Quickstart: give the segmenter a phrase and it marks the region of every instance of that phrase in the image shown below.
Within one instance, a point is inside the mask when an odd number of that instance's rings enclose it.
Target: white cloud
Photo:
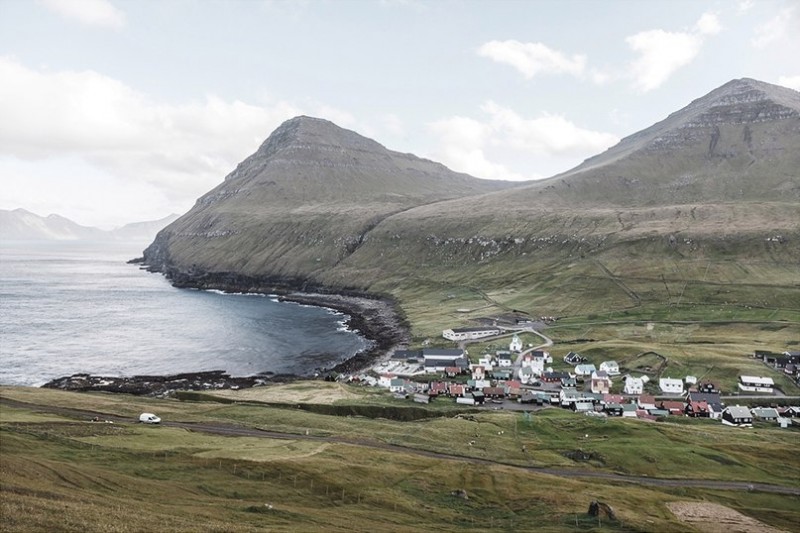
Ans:
[[[634,87],[645,92],[652,90],[660,86],[670,78],[676,71],[692,62],[698,55],[706,37],[715,35],[722,31],[722,27],[716,14],[708,12],[700,17],[692,30],[677,32],[671,32],[660,29],[647,30],[627,37],[626,41],[629,47],[639,55],[630,65],[629,76],[633,79]]]
[[[477,53],[482,57],[489,58],[497,62],[510,65],[518,70],[526,78],[530,79],[539,74],[568,74],[579,77],[584,72],[586,65],[586,56],[578,54],[569,56],[559,51],[550,48],[542,43],[525,43],[513,40],[505,41],[492,41],[485,43],[479,47]]]
[[[170,212],[190,206],[194,199],[215,185],[245,157],[254,151],[282,121],[302,113],[353,122],[351,115],[314,102],[300,106],[280,101],[257,106],[237,100],[228,101],[212,95],[178,105],[162,103],[116,80],[92,71],[65,71],[53,72],[33,70],[7,57],[0,57],[0,117],[0,159],[4,160],[4,169],[26,167],[16,174],[15,183],[20,183],[32,175],[34,166],[24,166],[24,162],[62,162],[64,182],[78,188],[87,167],[92,167],[95,182],[102,176],[118,190],[137,189],[138,194],[130,193],[131,201],[126,205],[100,207],[133,217],[134,200],[158,190]],[[10,188],[4,172],[4,195],[9,195]],[[118,194],[104,204],[125,200]],[[111,191],[110,187],[92,186],[92,190]],[[56,179],[53,172],[48,172],[47,184]]]
[[[716,35],[722,31],[722,26],[717,15],[715,13],[707,12],[702,15],[694,27],[700,35]]]
[[[514,180],[537,179],[570,168],[585,158],[595,154],[618,142],[619,138],[614,135],[581,128],[560,115],[546,114],[538,118],[526,119],[510,109],[489,101],[480,106],[486,118],[483,122],[472,118],[455,116],[429,124],[431,131],[439,138],[439,148],[435,157],[454,169],[484,178]],[[492,161],[491,153],[504,153],[504,159],[511,159],[510,154],[522,157],[522,165],[529,169],[524,174]]]
[[[774,17],[755,28],[755,36],[750,40],[753,46],[760,49],[779,42],[787,38],[797,38],[797,35],[800,30],[800,12],[793,6],[782,10]]]
[[[778,79],[778,84],[795,90],[800,91],[800,75],[796,75],[794,76],[780,76]]]
[[[66,18],[74,20],[84,25],[118,29],[123,27],[126,21],[124,13],[113,5],[107,0],[39,0],[46,8]]]

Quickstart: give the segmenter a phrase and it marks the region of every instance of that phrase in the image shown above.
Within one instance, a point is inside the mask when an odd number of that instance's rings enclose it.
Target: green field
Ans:
[[[773,526],[790,530],[800,521],[795,496],[750,491],[646,486],[610,480],[549,475],[534,468],[559,468],[571,472],[607,472],[656,478],[697,479],[771,484],[800,488],[800,466],[796,454],[797,430],[780,430],[765,426],[743,431],[709,422],[649,422],[617,419],[599,420],[552,408],[532,415],[493,411],[460,413],[433,410],[430,418],[407,422],[383,418],[325,415],[287,405],[185,401],[2,387],[0,398],[126,417],[132,422],[140,411],[154,411],[166,421],[233,425],[284,433],[286,437],[224,436],[168,426],[154,427],[122,422],[107,424],[88,421],[88,415],[48,413],[6,404],[0,410],[0,500],[3,531],[310,531],[409,531],[418,529],[484,531],[685,531],[692,529],[667,510],[666,503],[674,501],[709,501],[729,506]],[[591,500],[607,502],[616,512],[617,520],[590,518],[586,513]],[[288,395],[307,384],[283,385]],[[425,451],[442,452],[449,457],[420,456]],[[355,400],[341,400],[333,404],[344,409]],[[409,405],[395,401],[395,411]],[[463,489],[467,499],[452,494]],[[397,413],[387,408],[386,417]]]

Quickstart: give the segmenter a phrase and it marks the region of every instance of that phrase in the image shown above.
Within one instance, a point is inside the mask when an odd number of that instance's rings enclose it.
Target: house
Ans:
[[[724,407],[721,400],[719,392],[710,393],[706,392],[690,391],[687,396],[687,402],[692,403],[697,402],[706,404],[708,411],[708,415],[710,418],[717,419],[721,418]]]
[[[600,364],[599,370],[604,371],[610,376],[618,375],[620,374],[618,362],[611,360],[613,361],[605,361]]]
[[[506,352],[497,352],[497,363],[499,367],[503,368],[507,368],[513,366],[513,359],[510,353]]]
[[[584,358],[579,355],[578,353],[570,351],[567,355],[565,355],[563,359],[565,363],[573,365],[577,365],[584,361]]]
[[[534,350],[530,353],[535,357],[539,357],[543,359],[544,363],[552,364],[552,358],[549,352],[542,350]]]
[[[472,328],[456,328],[443,330],[442,336],[446,339],[454,341],[474,340],[501,334],[501,329],[496,327],[474,327]]]
[[[530,368],[536,376],[541,375],[544,371],[544,358],[540,356],[535,355],[532,353],[528,353],[523,355],[521,361],[521,366],[524,368]]]
[[[681,415],[685,414],[685,410],[686,404],[681,401],[661,401],[659,407],[660,409],[668,411],[670,415]]]
[[[637,404],[639,408],[644,410],[655,409],[655,397],[648,395],[640,395],[638,399]]]
[[[580,364],[575,367],[575,371],[576,377],[588,377],[592,375],[597,370],[594,364]]]
[[[405,388],[407,383],[406,380],[400,378],[396,378],[391,380],[389,388],[390,392],[397,393],[405,393]]]
[[[560,380],[562,388],[563,387],[577,387],[577,380],[573,377],[567,375],[567,377],[565,377]]]
[[[722,420],[723,424],[734,426],[743,427],[752,426],[752,415],[750,411],[747,407],[739,406],[729,406],[722,412]]]
[[[391,386],[391,382],[396,378],[395,374],[388,373],[386,374],[380,374],[378,381],[378,386],[388,388]]]
[[[391,354],[391,359],[395,360],[399,360],[417,362],[422,359],[422,355],[421,350],[396,350]]]
[[[529,367],[521,367],[518,371],[518,375],[519,381],[524,384],[529,384],[536,379],[532,369]]]
[[[607,393],[603,395],[602,403],[606,404],[613,403],[623,404],[625,400],[623,396],[621,395]]]
[[[709,407],[706,401],[691,401],[686,404],[684,412],[687,416],[697,418],[697,417],[710,418]]]
[[[636,395],[643,393],[644,382],[643,377],[638,377],[626,376],[624,380],[623,394]]]
[[[471,395],[476,405],[483,404],[485,400],[485,396],[483,392],[481,391],[472,391]]]
[[[495,399],[499,399],[504,398],[506,394],[504,387],[498,386],[493,387],[487,387],[483,388],[483,392],[486,397]]]
[[[778,411],[774,408],[764,407],[757,407],[751,409],[751,413],[753,416],[755,418],[766,421],[774,421],[778,419],[779,415]]]
[[[702,382],[696,387],[699,392],[708,393],[719,393],[719,390],[713,382],[709,381]]]
[[[467,380],[467,384],[468,388],[478,390],[482,390],[483,388],[491,386],[491,381],[484,379],[471,379]]]
[[[448,384],[445,382],[440,381],[434,382],[429,383],[428,391],[428,395],[434,397],[447,394],[448,388]]]
[[[478,358],[478,365],[483,366],[487,370],[491,370],[494,366],[494,361],[492,355],[484,355]]]
[[[622,415],[623,417],[636,418],[637,416],[637,405],[633,403],[623,403],[621,405],[623,410]]]
[[[659,386],[662,392],[666,394],[683,394],[683,381],[679,379],[665,378],[660,378],[659,381]]]
[[[509,344],[509,350],[516,353],[521,352],[523,348],[523,344],[520,338],[517,334],[514,334],[510,343]]]
[[[474,366],[472,369],[472,378],[475,380],[483,380],[486,376],[486,371],[484,367],[479,365],[478,366]]]
[[[565,379],[571,377],[567,373],[559,371],[552,372],[544,372],[541,377],[542,381],[550,383],[560,382]]]
[[[780,416],[787,418],[793,418],[800,417],[800,407],[796,406],[790,406],[788,407],[780,408],[778,409]]]
[[[576,412],[594,412],[594,405],[592,401],[588,399],[580,398],[571,404],[570,408]]]
[[[742,375],[740,377],[738,386],[740,390],[748,392],[756,392],[772,394],[774,385],[772,378],[766,377],[748,376]]]
[[[417,403],[427,404],[429,403],[431,398],[428,394],[416,393],[415,393],[413,397],[413,401]]]
[[[655,408],[657,409],[650,409],[647,411],[649,415],[656,418],[661,417],[666,417],[670,414],[669,410]]]
[[[591,378],[591,383],[590,387],[592,392],[598,394],[606,394],[610,392],[611,384],[611,379],[605,371],[601,370],[592,373]]]
[[[610,416],[619,416],[619,417],[623,416],[623,406],[618,403],[607,403],[603,408],[603,412],[607,413]]]
[[[454,397],[461,397],[465,395],[466,389],[465,385],[461,384],[450,383],[448,391],[449,396]]]
[[[684,378],[684,382],[687,386],[696,385],[697,381],[697,376],[688,375]]]
[[[579,399],[582,398],[580,394],[576,389],[572,388],[562,388],[559,394],[559,401],[562,407],[569,407]]]

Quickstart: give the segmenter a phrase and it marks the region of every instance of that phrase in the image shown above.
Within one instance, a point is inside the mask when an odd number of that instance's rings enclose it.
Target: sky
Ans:
[[[430,0],[0,0],[0,209],[24,208],[43,216],[55,212],[85,225],[107,228],[188,211],[197,198],[218,184],[283,121],[298,115],[321,117],[371,138],[395,151],[410,152],[485,179],[533,180],[558,174],[658,121],[732,79],[747,77],[800,90],[800,0]]]

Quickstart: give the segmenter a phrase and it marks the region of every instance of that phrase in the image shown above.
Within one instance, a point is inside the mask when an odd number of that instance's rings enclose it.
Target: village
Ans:
[[[752,427],[754,421],[775,424],[783,428],[800,426],[800,405],[779,405],[773,400],[778,397],[774,381],[770,376],[740,375],[737,384],[738,390],[729,392],[727,397],[736,396],[759,406],[725,405],[721,389],[714,382],[689,375],[677,377],[659,375],[653,382],[647,374],[623,373],[617,361],[605,360],[596,365],[572,350],[555,360],[548,350],[554,343],[528,323],[512,329],[495,325],[443,330],[442,337],[457,344],[457,348],[438,348],[426,347],[416,350],[395,350],[388,359],[375,364],[370,371],[346,377],[348,381],[386,389],[397,399],[425,404],[444,401],[481,408],[531,411],[548,407],[559,407],[589,416],[606,417],[625,417],[653,421],[675,416],[718,420],[723,424],[736,427]],[[764,362],[765,370],[783,372],[800,388],[800,351],[787,351],[780,353],[756,351],[751,356]],[[524,333],[533,334],[545,340],[540,346],[524,345],[520,336]],[[474,357],[466,348],[469,343],[484,342],[482,353]],[[486,340],[496,341],[487,345]]]

